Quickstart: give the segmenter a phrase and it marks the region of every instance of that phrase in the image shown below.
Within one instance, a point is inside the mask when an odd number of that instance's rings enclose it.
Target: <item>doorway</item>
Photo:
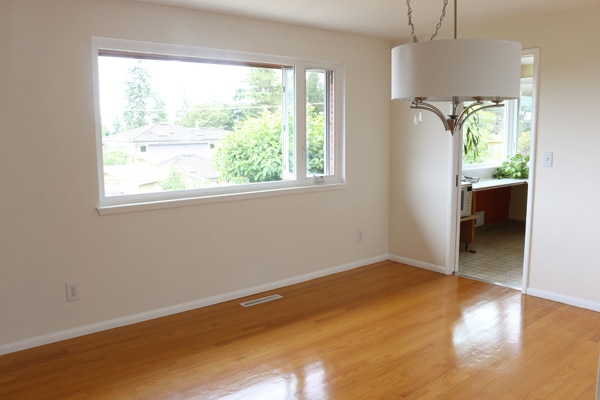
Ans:
[[[517,289],[523,289],[523,273],[525,246],[527,187],[526,181],[515,181],[513,185],[490,188],[473,192],[474,196],[478,198],[476,215],[480,215],[480,220],[475,228],[474,240],[468,244],[462,243],[458,257],[458,271],[460,275]],[[492,222],[485,223],[485,215],[491,210],[497,214]],[[461,230],[468,224],[461,223]],[[490,203],[489,199],[495,200]]]
[[[521,98],[506,104],[503,109],[478,116],[480,120],[473,121],[471,125],[466,125],[464,135],[454,142],[458,149],[454,153],[457,159],[459,172],[462,176],[463,194],[465,185],[472,187],[472,206],[471,213],[459,212],[456,240],[455,274],[525,291],[527,286],[530,233],[529,228],[532,204],[533,182],[533,153],[535,146],[537,80],[539,65],[539,53],[537,49],[522,51]],[[513,170],[518,162],[528,175],[507,176],[496,180],[495,174]],[[479,154],[465,153],[473,150],[464,144],[471,140],[465,136],[466,132],[477,135]],[[509,168],[503,168],[508,161],[512,163]]]

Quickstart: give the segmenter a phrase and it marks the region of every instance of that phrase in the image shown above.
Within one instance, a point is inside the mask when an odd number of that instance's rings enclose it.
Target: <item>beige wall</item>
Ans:
[[[520,41],[524,48],[540,48],[540,72],[538,130],[536,149],[537,157],[534,161],[534,188],[530,268],[528,293],[593,309],[600,311],[600,256],[598,249],[600,209],[597,205],[600,192],[598,182],[600,138],[597,116],[599,108],[600,74],[600,6],[586,10],[468,31],[459,31],[459,37],[489,37]],[[444,228],[440,208],[445,205],[433,204],[435,194],[441,195],[447,184],[447,175],[438,169],[443,168],[450,143],[445,140],[436,120],[430,132],[421,127],[416,128],[405,118],[411,114],[406,103],[393,103],[392,108],[390,213],[390,254],[437,265],[444,262],[439,250],[451,246],[437,231]],[[410,207],[415,208],[424,195],[432,211],[431,215],[424,212],[415,214]],[[541,155],[546,151],[554,151],[554,167],[542,168]],[[417,182],[417,175],[435,180],[428,183]],[[412,190],[413,185],[428,185],[430,189]],[[416,148],[420,155],[408,154],[406,148]],[[421,152],[426,148],[431,148],[429,157]],[[423,135],[429,135],[427,144],[423,144]],[[419,245],[413,247],[406,244],[412,241]],[[416,171],[409,175],[406,168]]]
[[[451,208],[451,166],[452,136],[443,130],[443,124],[432,114],[423,113],[423,124],[413,125],[414,111],[409,109],[409,103],[394,101],[392,105],[392,129],[390,141],[391,156],[390,169],[390,220],[389,253],[398,261],[445,273],[449,247],[449,212]],[[439,104],[443,111],[445,105]]]
[[[387,42],[340,34],[118,0],[3,0],[0,6],[1,66],[0,165],[2,190],[0,213],[0,322],[0,353],[255,292],[265,288],[386,259],[388,227],[389,47]],[[99,217],[96,208],[98,200],[91,45],[93,36],[118,38],[249,51],[344,63],[346,78],[346,175],[348,184],[346,189]],[[78,281],[82,300],[66,303],[64,282]],[[366,237],[362,243],[356,243],[356,229],[364,229]]]

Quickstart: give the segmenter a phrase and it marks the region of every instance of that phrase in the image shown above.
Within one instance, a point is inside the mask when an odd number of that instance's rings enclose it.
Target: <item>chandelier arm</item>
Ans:
[[[457,126],[459,130],[462,130],[463,125],[469,117],[478,112],[485,109],[493,108],[504,107],[504,104],[496,103],[492,104],[484,105],[480,102],[477,102],[465,108],[459,116],[457,120]],[[474,107],[480,106],[478,109]]]
[[[459,116],[458,114],[457,120],[460,121],[464,116],[464,120],[465,120],[471,115],[476,112],[477,112],[477,110],[473,110],[475,107],[482,106],[484,102],[480,101],[477,101],[464,108],[463,109]],[[458,97],[453,104],[455,105],[454,111],[456,115],[458,108],[458,107],[460,103],[458,101]]]
[[[413,101],[411,107],[413,109],[426,110],[431,112],[437,115],[440,119],[444,125],[446,131],[450,131],[451,127],[448,119],[443,112],[433,105],[428,103],[425,103],[421,101]]]
[[[432,104],[426,103],[421,100],[416,100],[411,103],[411,109],[425,110],[433,113],[438,116],[444,125],[445,131],[450,131],[452,135],[457,131],[461,131],[464,124],[469,117],[478,112],[485,109],[491,108],[504,107],[504,104],[497,103],[485,105],[481,102],[477,102],[466,107],[458,116],[454,114],[447,117],[441,110]],[[454,99],[454,110],[458,106],[457,99]]]

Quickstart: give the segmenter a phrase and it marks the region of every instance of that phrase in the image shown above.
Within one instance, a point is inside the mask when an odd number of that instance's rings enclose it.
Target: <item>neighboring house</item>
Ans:
[[[160,163],[182,154],[193,154],[203,157],[210,158],[210,154],[215,145],[228,131],[216,128],[191,128],[165,123],[157,123],[104,137],[103,142],[105,150],[122,150],[138,159],[143,159],[152,163]]]
[[[188,188],[196,188],[213,184],[218,183],[219,173],[212,168],[211,164],[210,157],[205,157],[194,154],[180,154],[172,158],[161,163],[161,165],[168,169],[174,168],[181,173],[184,182]]]
[[[156,192],[161,190],[160,182],[164,181],[168,176],[168,170],[142,162],[132,164],[122,165],[105,166],[104,169],[105,194],[108,196]]]
[[[154,191],[161,191],[160,183],[165,180],[174,169],[179,172],[187,188],[195,188],[217,182],[219,174],[211,168],[211,160],[212,150],[228,131],[216,128],[191,128],[165,123],[158,123],[103,137],[103,143],[104,151],[122,151],[130,155],[134,161],[131,165],[106,166],[104,170],[105,178],[105,190],[107,195],[130,194]]]

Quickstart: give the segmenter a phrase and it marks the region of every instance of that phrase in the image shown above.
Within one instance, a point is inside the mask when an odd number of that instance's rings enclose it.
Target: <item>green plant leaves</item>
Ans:
[[[497,170],[493,177],[499,179],[506,178],[523,179],[527,179],[529,174],[529,163],[530,159],[529,155],[524,156],[521,154],[517,154],[512,157],[502,163],[502,164]]]

